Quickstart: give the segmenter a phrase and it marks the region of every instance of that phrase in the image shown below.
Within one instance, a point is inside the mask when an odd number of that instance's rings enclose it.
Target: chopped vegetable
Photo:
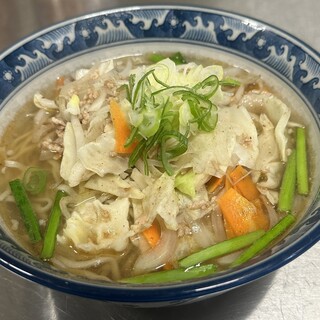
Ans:
[[[226,171],[225,184],[225,190],[229,190],[232,186],[232,181],[230,177],[230,173],[232,172],[232,168],[230,167],[228,167]]]
[[[251,201],[259,197],[260,193],[251,178],[250,173],[244,168],[240,165],[237,165],[235,169],[230,172],[229,176],[233,184],[234,189],[235,189],[243,196],[248,200]]]
[[[167,57],[162,54],[157,53],[153,53],[149,58],[151,62],[156,63],[160,61],[165,59]]]
[[[26,170],[22,180],[23,184],[24,187],[27,192],[33,195],[36,195],[44,191],[47,181],[47,171],[44,170],[36,167],[31,167]]]
[[[131,130],[128,122],[125,115],[117,101],[116,102],[114,99],[110,101],[110,111],[115,131],[115,141],[116,139],[115,148],[115,152],[122,154],[131,154],[134,149],[136,145],[133,140],[129,147],[125,146],[126,142],[129,137],[131,133]]]
[[[212,193],[221,188],[222,188],[225,182],[225,176],[223,176],[219,178],[214,176],[214,177],[211,178],[207,184],[207,191],[210,193]]]
[[[174,62],[175,62],[176,65],[184,64],[187,63],[187,62],[180,52],[178,52],[176,53],[171,56],[170,55],[170,59]]]
[[[170,164],[170,160],[186,152],[188,147],[188,137],[190,126],[193,126],[194,130],[209,132],[215,129],[218,120],[217,107],[210,99],[215,95],[220,86],[219,79],[216,75],[211,75],[200,81],[191,87],[180,85],[169,85],[158,78],[156,65],[143,74],[138,81],[133,77],[127,86],[128,100],[131,104],[132,109],[129,112],[130,121],[134,128],[124,145],[129,147],[136,138],[139,142],[130,157],[129,162],[130,167],[134,166],[139,157],[143,159],[145,167],[145,173],[148,174],[148,155],[150,151],[156,151],[162,163],[164,169],[169,175],[173,175],[174,171]],[[186,113],[183,126],[181,124],[181,110],[186,108],[189,110]]]
[[[181,192],[191,197],[192,198],[194,198],[196,193],[195,186],[195,173],[192,171],[194,170],[191,170],[184,174],[178,174],[175,178],[174,186]]]
[[[226,78],[220,81],[220,83],[221,86],[232,86],[232,87],[236,86],[240,86],[241,84],[241,82],[237,80],[230,78]]]
[[[278,205],[278,210],[284,212],[291,212],[293,206],[295,190],[296,186],[296,152],[294,149],[291,154],[288,158],[288,159],[282,179],[279,196]]]
[[[181,281],[203,277],[213,274],[217,269],[216,265],[211,264],[201,266],[197,267],[194,267],[186,269],[181,269],[167,270],[156,272],[141,275],[133,277],[120,280],[120,282],[127,283],[141,284],[146,283],[160,283]]]
[[[155,220],[150,227],[144,230],[143,233],[144,236],[148,242],[151,247],[153,248],[157,245],[160,240],[161,234],[161,229],[159,223]]]
[[[227,221],[227,220],[223,218],[225,232],[227,237],[227,239],[229,239],[233,238],[237,236],[234,232],[230,225]]]
[[[264,211],[258,210],[256,206],[251,202],[244,197],[238,192],[234,188],[230,188],[218,199],[218,203],[221,209],[224,218],[233,232],[236,236],[243,235],[249,232],[261,229],[266,229],[269,225],[268,218]]]
[[[299,127],[296,131],[296,155],[297,177],[297,190],[299,194],[304,195],[308,195],[309,191],[309,184],[307,160],[307,156],[306,135],[305,128]]]
[[[13,196],[20,211],[20,213],[28,233],[31,241],[35,243],[42,239],[39,224],[36,215],[33,210],[30,202],[26,192],[22,183],[20,179],[14,180],[9,182],[9,183]]]
[[[187,63],[187,62],[180,52],[178,52],[174,54],[170,56],[169,55],[169,59],[173,61],[176,65],[184,64]],[[166,57],[165,55],[157,53],[153,53],[149,58],[151,62],[156,63],[160,61],[165,59]]]
[[[231,266],[233,267],[237,266],[246,262],[263,250],[268,247],[268,245],[287,230],[296,220],[294,216],[289,214],[283,218],[271,229],[265,233],[262,237],[258,239],[246,250],[233,262]]]
[[[58,190],[56,194],[53,206],[50,215],[47,225],[46,232],[45,231],[44,241],[40,257],[45,260],[50,259],[53,255],[56,243],[56,238],[58,230],[60,224],[61,216],[60,201],[66,194],[63,190]]]
[[[259,230],[235,238],[223,241],[212,246],[206,248],[198,252],[194,253],[187,257],[179,261],[179,266],[185,268],[196,265],[202,262],[235,252],[248,246],[265,234],[265,231]]]

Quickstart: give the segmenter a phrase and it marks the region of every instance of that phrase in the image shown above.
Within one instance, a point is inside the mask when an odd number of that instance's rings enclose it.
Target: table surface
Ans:
[[[319,270],[320,262],[320,242],[307,251],[307,252],[279,270],[263,278],[243,287],[210,299],[182,306],[154,309],[143,309],[126,307],[106,302],[91,300],[58,292],[28,281],[0,267],[0,319],[10,320],[14,319],[25,320],[33,319],[64,320],[75,319],[79,320],[90,319],[180,319],[235,319],[282,319],[289,320],[304,319],[313,320],[320,319],[320,274]],[[0,52],[20,39],[32,33],[55,23],[87,13],[129,5],[146,4],[167,4],[171,1],[89,0],[1,0],[0,19]],[[282,29],[301,39],[320,52],[320,34],[318,26],[318,17],[320,10],[320,0],[213,0],[180,1],[176,0],[174,4],[190,4],[226,10],[246,15],[266,22]]]

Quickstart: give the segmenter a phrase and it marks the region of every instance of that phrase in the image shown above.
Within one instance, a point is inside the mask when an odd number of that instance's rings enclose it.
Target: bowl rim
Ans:
[[[179,283],[173,283],[162,285],[151,285],[141,286],[122,284],[98,284],[94,282],[83,282],[79,279],[68,278],[68,280],[38,269],[24,262],[13,256],[6,254],[0,247],[0,265],[29,280],[63,292],[78,295],[85,297],[126,303],[145,302],[172,301],[194,298],[208,294],[213,294],[240,286],[258,279],[278,269],[299,256],[320,240],[320,221],[318,221],[304,236],[266,259],[255,263],[253,265],[237,269],[231,273],[223,273],[217,276]],[[263,21],[245,15],[223,10],[194,5],[139,5],[135,6],[126,6],[94,12],[82,15],[56,23],[22,38],[8,48],[0,52],[0,61],[25,44],[49,32],[63,27],[70,24],[100,16],[123,12],[151,10],[152,9],[167,10],[194,11],[220,15],[248,21],[266,28],[270,31],[289,40],[295,45],[302,47],[304,51],[311,55],[320,65],[320,53],[302,40],[281,29]],[[123,295],[124,289],[128,295]],[[52,64],[59,64],[58,60]],[[169,40],[174,42],[174,38]]]

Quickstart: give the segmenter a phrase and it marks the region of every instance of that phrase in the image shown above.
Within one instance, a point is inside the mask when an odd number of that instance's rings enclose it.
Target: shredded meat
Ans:
[[[63,150],[63,137],[65,129],[66,123],[61,119],[56,117],[52,117],[50,121],[54,124],[55,128],[54,136],[50,135],[46,136],[41,143],[41,149],[49,151],[54,154],[53,155],[53,159],[57,160],[62,158]]]
[[[62,139],[58,137],[57,139],[53,140],[52,139],[48,137],[41,143],[41,148],[49,151],[54,154],[52,158],[56,160],[61,159],[63,152],[63,141]]]
[[[87,91],[87,92],[81,100],[80,103],[80,107],[83,107],[87,105],[91,105],[97,98],[99,94],[99,92],[90,88]]]

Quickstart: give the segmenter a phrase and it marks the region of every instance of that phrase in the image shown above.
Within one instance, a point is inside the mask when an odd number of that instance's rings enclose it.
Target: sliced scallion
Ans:
[[[56,238],[58,230],[60,224],[61,216],[60,201],[63,197],[67,195],[64,191],[60,190],[58,190],[56,194],[53,206],[50,214],[45,233],[43,246],[42,249],[40,256],[42,259],[46,260],[51,258],[54,252],[55,247],[56,243]]]
[[[169,55],[169,59],[173,61],[176,65],[184,64],[187,63],[187,62],[183,56],[180,52],[177,52],[170,56]],[[151,62],[156,63],[160,61],[165,59],[166,57],[165,55],[157,53],[153,53],[149,58]]]
[[[265,231],[259,230],[250,233],[233,238],[226,240],[206,248],[202,250],[192,254],[183,259],[179,261],[179,266],[185,268],[196,265],[202,262],[235,252],[248,246],[265,234]]]
[[[218,82],[222,86],[229,86],[234,87],[242,85],[240,84],[242,83],[237,80],[230,78],[226,78]]]
[[[168,270],[150,273],[136,276],[129,278],[123,279],[119,282],[136,284],[157,283],[173,282],[187,280],[203,277],[213,274],[217,271],[217,267],[211,263],[207,265],[202,265],[202,266],[185,269],[179,268],[181,269]]]
[[[187,63],[187,62],[183,56],[180,52],[178,52],[174,54],[169,57],[176,65],[184,64]]]
[[[33,195],[36,195],[44,191],[47,181],[47,171],[40,168],[34,167],[29,167],[26,171],[24,175],[22,180],[25,190],[29,193]]]
[[[281,184],[280,189],[278,204],[278,210],[284,212],[291,212],[293,206],[295,190],[296,186],[296,152],[294,149],[288,158],[283,176]]]
[[[246,262],[252,258],[263,250],[268,247],[268,245],[286,231],[296,220],[294,216],[289,214],[283,218],[272,228],[265,233],[262,237],[258,239],[249,247],[232,263],[231,267],[237,266]]]
[[[13,196],[18,207],[25,226],[31,241],[35,243],[42,239],[39,225],[38,220],[34,211],[32,207],[29,199],[25,189],[20,178],[15,180],[9,182],[9,183]]]
[[[130,121],[133,127],[130,136],[124,146],[129,147],[134,141],[138,141],[137,145],[131,154],[129,160],[129,166],[133,167],[138,159],[142,159],[145,167],[145,173],[149,173],[148,162],[149,151],[157,155],[161,161],[164,169],[169,175],[173,175],[174,172],[170,164],[170,160],[186,152],[188,145],[188,133],[182,134],[179,130],[186,127],[190,130],[190,124],[196,130],[204,132],[209,132],[215,129],[218,119],[218,107],[210,100],[217,91],[221,84],[237,85],[236,80],[227,80],[219,81],[218,77],[214,74],[209,76],[192,87],[169,85],[157,76],[155,67],[152,66],[151,69],[144,73],[140,79],[136,82],[134,77],[130,77],[129,83],[127,86],[128,99],[131,103],[132,110],[129,112]],[[181,106],[185,107],[188,117],[186,122],[182,127],[180,121],[181,115]],[[177,63],[184,63],[183,55],[176,53]],[[163,57],[160,55],[154,55],[156,60]],[[157,85],[153,86],[155,80]]]
[[[296,152],[297,186],[297,190],[299,194],[304,195],[308,195],[309,191],[309,182],[308,171],[307,156],[306,133],[305,128],[299,127],[298,127],[296,131]]]

